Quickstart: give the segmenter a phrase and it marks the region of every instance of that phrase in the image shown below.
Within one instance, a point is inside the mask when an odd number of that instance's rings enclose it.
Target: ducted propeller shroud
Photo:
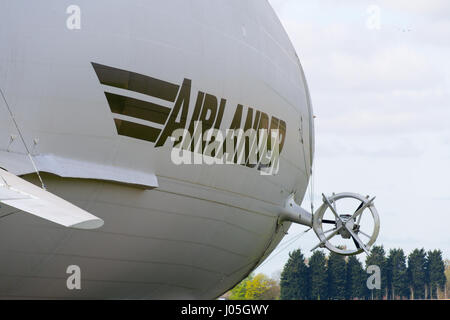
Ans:
[[[323,203],[314,214],[312,219],[313,229],[320,241],[319,244],[312,249],[313,250],[319,247],[325,247],[329,250],[338,254],[345,255],[355,255],[364,252],[368,254],[371,247],[378,237],[380,225],[379,215],[373,203],[375,198],[371,199],[355,193],[341,193],[326,197],[323,193]],[[345,198],[352,198],[361,202],[358,208],[351,214],[339,214],[336,210],[336,202]],[[355,248],[351,249],[344,249],[333,245],[330,241],[333,237],[339,235],[343,238],[352,238]],[[373,229],[370,235],[360,229],[361,218],[364,212],[370,212],[373,220]],[[323,219],[325,212],[329,209],[333,214],[336,220],[327,220]],[[334,225],[334,229],[324,231],[323,224]],[[365,242],[360,238],[362,234],[369,240]]]
[[[323,194],[323,203],[313,215],[305,210],[295,203],[293,194],[287,201],[280,214],[280,222],[288,221],[312,227],[320,241],[312,250],[314,250],[320,247],[325,247],[331,251],[341,255],[355,255],[364,252],[368,254],[372,245],[374,244],[379,234],[380,222],[378,214],[373,202],[375,198],[371,199],[355,193],[339,193],[328,197]],[[346,199],[347,198],[356,200],[359,204],[355,211],[350,214],[348,212],[340,214],[337,211],[336,203],[340,200]],[[348,249],[333,245],[329,240],[338,235],[345,239],[352,239],[355,247],[352,249]],[[361,228],[361,221],[362,215],[366,212],[370,212],[373,222],[373,228],[371,234],[365,233]],[[331,210],[335,220],[328,219],[324,219],[324,215],[327,210]],[[324,231],[323,224],[328,225],[334,225],[334,228]],[[368,239],[366,242],[361,239],[361,235]]]

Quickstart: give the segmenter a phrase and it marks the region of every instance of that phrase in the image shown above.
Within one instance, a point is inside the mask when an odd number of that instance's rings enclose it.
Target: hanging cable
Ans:
[[[298,240],[305,234],[312,229],[310,228],[306,230],[295,236],[291,239],[284,243],[282,247],[278,248],[278,252],[274,252],[272,256],[267,259],[260,265],[257,267],[261,267],[287,249],[287,248]]]
[[[46,190],[46,188],[37,168],[32,156],[27,146],[24,138],[16,121],[13,114],[11,109],[7,101],[3,91],[1,87],[0,88],[0,92],[7,108],[11,118],[13,122],[25,148],[28,156],[37,175],[41,183],[42,187],[42,189]]]
[[[311,164],[310,173],[310,200],[311,214],[314,215],[314,184],[315,186],[314,180],[315,176],[314,175],[314,170],[313,168],[314,164]]]
[[[312,154],[310,154],[310,166],[309,170],[310,176],[310,200],[311,214],[314,214],[314,182]],[[301,117],[300,120],[300,130],[299,128],[300,136],[300,141],[302,145],[303,156],[305,172],[305,176],[307,177],[308,172],[306,156],[306,151],[304,142],[303,131],[303,117]]]

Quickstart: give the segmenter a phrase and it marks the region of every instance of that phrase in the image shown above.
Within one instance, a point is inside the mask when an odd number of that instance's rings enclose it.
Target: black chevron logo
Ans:
[[[96,63],[91,63],[101,84],[108,86],[127,90],[150,96],[157,99],[164,100],[172,104],[176,99],[180,86],[175,84],[140,74]],[[172,109],[159,104],[141,100],[105,91],[105,95],[112,113],[116,115],[123,115],[155,123],[161,125],[165,124]],[[161,129],[117,118],[114,119],[118,134],[121,135],[152,142],[156,142],[162,130]]]

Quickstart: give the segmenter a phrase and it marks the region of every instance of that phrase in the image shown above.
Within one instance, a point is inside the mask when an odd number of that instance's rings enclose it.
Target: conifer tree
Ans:
[[[327,268],[328,278],[328,294],[330,299],[336,299],[340,300],[345,299],[346,295],[346,262],[344,256],[331,252],[329,255]]]
[[[427,284],[426,259],[426,254],[424,249],[414,249],[408,257],[408,281],[410,285],[410,297],[413,299],[425,299],[425,287]]]
[[[365,272],[360,261],[354,256],[348,258],[346,269],[347,267],[346,288],[346,299],[362,299],[366,296],[365,292],[366,282]]]
[[[289,253],[289,258],[283,269],[280,282],[281,292],[280,298],[284,300],[298,300],[309,299],[309,272],[308,268],[305,263],[303,254],[302,254],[300,249],[294,251]]]
[[[428,251],[427,255],[427,259],[426,263],[427,267],[429,286],[429,297],[432,299],[436,299],[438,296],[438,289],[444,290],[445,285],[446,281],[445,272],[445,266],[444,261],[442,257],[442,252],[439,250],[434,250],[432,251]]]
[[[402,249],[391,249],[388,256],[387,260],[387,264],[388,278],[387,280],[389,288],[390,298],[395,300],[395,299],[409,296],[408,280],[407,271],[406,261],[406,257]]]
[[[368,266],[372,265],[376,265],[380,268],[381,276],[381,289],[373,289],[371,295],[375,299],[383,299],[384,296],[387,296],[387,268],[385,253],[383,246],[374,246],[366,259],[366,271]]]
[[[311,299],[316,300],[324,300],[328,298],[327,293],[328,293],[327,280],[327,264],[326,257],[324,253],[318,250],[316,250],[311,257],[309,262],[310,285],[311,283],[310,292]]]

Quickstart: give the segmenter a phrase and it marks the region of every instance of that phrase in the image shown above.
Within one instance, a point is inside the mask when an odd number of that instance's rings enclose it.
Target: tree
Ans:
[[[253,279],[253,275],[251,273],[249,276],[244,279],[238,284],[230,291],[229,299],[232,300],[244,300],[246,299],[245,295],[246,295],[247,286],[247,282],[252,280]]]
[[[446,281],[445,287],[444,291],[445,290],[443,294],[443,298],[446,299],[449,297],[450,297],[450,260],[446,259],[445,262],[445,275],[447,280]]]
[[[408,280],[410,284],[411,298],[414,299],[421,299],[425,298],[425,287],[427,283],[426,264],[426,254],[424,249],[416,249],[412,251],[408,257]]]
[[[279,299],[280,295],[280,288],[278,282],[274,279],[272,279],[263,274],[259,274],[255,275],[251,274],[243,280],[224,296],[231,300],[274,300]]]
[[[388,270],[387,279],[388,285],[391,298],[395,300],[398,297],[408,297],[409,294],[407,269],[406,262],[406,257],[402,249],[391,249],[388,256],[387,261],[387,272]]]
[[[445,272],[445,267],[444,262],[442,256],[442,252],[439,250],[434,250],[432,251],[428,251],[427,255],[426,264],[427,274],[428,272],[429,289],[430,293],[429,296],[431,299],[438,298],[438,289],[443,290],[445,286],[446,281]]]
[[[385,253],[383,246],[374,246],[369,254],[366,259],[366,268],[371,265],[375,265],[380,268],[381,276],[381,289],[373,289],[372,295],[374,299],[381,299],[385,296],[387,296],[387,273],[388,273],[386,260]]]
[[[324,253],[318,250],[316,250],[311,257],[309,263],[310,285],[310,295],[311,299],[315,299],[319,300],[323,299],[327,299],[327,290],[328,292],[327,283],[327,265],[326,257]]]
[[[348,258],[346,269],[346,299],[353,299],[355,298],[362,299],[366,297],[366,285],[365,280],[366,282],[365,272],[360,261],[354,256]]]
[[[246,281],[245,300],[274,300],[278,299],[279,295],[279,288],[278,284],[275,280],[271,279],[265,275],[260,273],[256,275],[253,279]]]
[[[329,255],[327,269],[328,279],[328,294],[329,298],[334,299],[345,299],[346,279],[346,262],[344,256],[331,252]]]
[[[279,281],[278,281],[275,279],[269,279],[269,285],[268,290],[265,291],[261,297],[261,300],[279,300],[280,298],[280,288]]]
[[[304,257],[300,249],[294,251],[289,253],[289,258],[283,269],[281,276],[280,287],[281,291],[280,295],[281,299],[286,300],[294,300],[309,299],[309,290],[308,285],[309,275],[308,268],[304,261]]]

